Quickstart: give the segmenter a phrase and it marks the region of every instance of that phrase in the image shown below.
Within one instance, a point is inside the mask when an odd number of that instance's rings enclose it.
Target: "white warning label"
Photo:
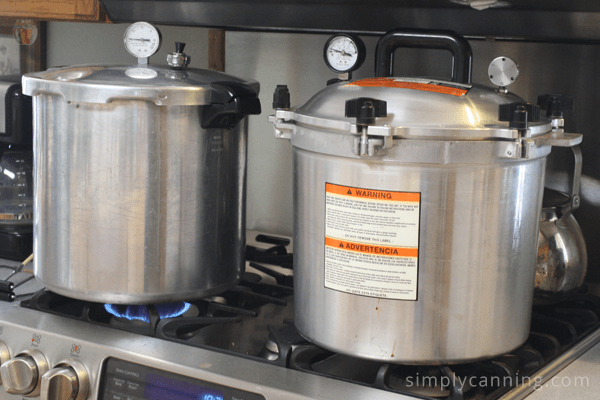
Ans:
[[[325,287],[349,293],[373,297],[404,300],[417,300],[418,254],[420,210],[420,193],[374,190],[343,186],[326,183],[325,275]]]

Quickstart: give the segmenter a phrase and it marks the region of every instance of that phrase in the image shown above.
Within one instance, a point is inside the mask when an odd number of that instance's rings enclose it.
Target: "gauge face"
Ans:
[[[326,63],[329,68],[336,72],[342,73],[352,71],[360,67],[365,57],[365,47],[363,42],[358,37],[343,34],[331,37],[326,43],[324,51],[324,58]]]
[[[161,40],[161,35],[159,30],[151,24],[144,22],[136,22],[128,27],[124,35],[124,43],[127,50],[133,56],[140,58],[147,58],[154,54],[160,48]]]

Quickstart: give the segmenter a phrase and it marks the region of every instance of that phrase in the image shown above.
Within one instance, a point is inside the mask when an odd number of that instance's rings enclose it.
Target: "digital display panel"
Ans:
[[[151,373],[147,373],[145,381],[144,398],[150,400],[224,400],[223,392],[217,390],[171,378],[169,378]]]
[[[108,358],[104,364],[103,369],[98,400],[226,400],[266,400],[263,395],[246,391],[233,387],[223,385],[193,377],[177,374],[163,370],[114,358]]]

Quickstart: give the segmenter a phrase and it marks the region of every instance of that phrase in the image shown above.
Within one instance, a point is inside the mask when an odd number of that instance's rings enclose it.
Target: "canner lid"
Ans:
[[[513,93],[501,93],[494,89],[479,85],[463,84],[432,79],[414,78],[386,78],[371,78],[335,84],[329,86],[318,93],[302,106],[293,110],[288,117],[300,125],[307,125],[332,131],[354,133],[358,131],[355,117],[345,117],[346,100],[358,98],[369,98],[386,101],[388,116],[376,118],[375,125],[391,130],[390,135],[408,138],[423,138],[464,139],[479,140],[501,138],[513,139],[516,134],[515,129],[509,128],[509,122],[499,121],[499,109],[502,104],[527,102]],[[551,121],[542,116],[540,122],[529,122],[529,127],[532,136],[542,135],[551,130]]]
[[[223,95],[219,83],[242,84],[249,87],[257,95],[259,91],[258,81],[241,79],[219,72],[208,70],[189,68],[181,70],[155,65],[106,66],[98,65],[81,65],[61,68],[53,68],[46,71],[27,74],[23,77],[23,93],[32,96],[44,94],[53,94],[62,96],[66,101],[94,103],[108,103],[118,100],[134,100],[151,101],[158,105],[209,105],[219,101],[218,97]]]

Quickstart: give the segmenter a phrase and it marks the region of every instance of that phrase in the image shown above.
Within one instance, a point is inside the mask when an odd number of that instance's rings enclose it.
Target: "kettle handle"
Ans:
[[[472,73],[472,50],[470,45],[467,40],[453,31],[445,30],[394,29],[388,32],[379,40],[376,48],[375,65],[375,77],[388,77],[393,76],[393,60],[394,52],[397,48],[402,47],[434,49],[443,49],[448,50],[452,53],[453,57],[452,81],[457,83],[470,84]]]

